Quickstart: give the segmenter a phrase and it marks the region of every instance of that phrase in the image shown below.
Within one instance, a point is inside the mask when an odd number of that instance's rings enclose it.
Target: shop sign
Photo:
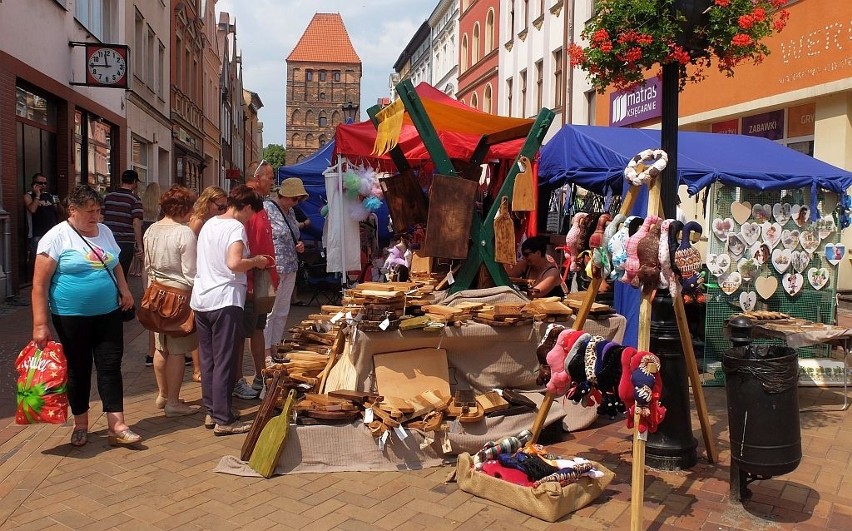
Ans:
[[[235,168],[230,168],[232,169],[226,169],[225,174],[226,179],[233,180],[240,180],[241,178],[241,173],[239,169]]]
[[[192,147],[197,149],[197,139],[180,126],[177,132],[177,136],[180,141]]]
[[[645,84],[628,91],[618,91],[610,94],[610,126],[624,126],[661,116],[662,101],[662,90],[660,78],[654,77],[646,80]]]
[[[777,110],[769,112],[742,118],[742,129],[741,133],[744,135],[762,137],[772,140],[781,140],[784,136],[784,110]]]
[[[711,125],[711,132],[721,134],[739,134],[739,120],[736,118],[724,121],[715,123]]]
[[[810,136],[814,135],[815,106],[814,102],[803,106],[791,107],[788,110],[788,125],[787,138]]]

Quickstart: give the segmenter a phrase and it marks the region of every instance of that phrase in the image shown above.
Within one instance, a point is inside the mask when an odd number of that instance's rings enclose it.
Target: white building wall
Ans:
[[[455,0],[440,0],[429,19],[431,31],[431,52],[432,72],[431,76],[434,87],[451,96],[455,97],[458,86],[458,49],[459,31],[458,27],[459,15],[459,2]]]

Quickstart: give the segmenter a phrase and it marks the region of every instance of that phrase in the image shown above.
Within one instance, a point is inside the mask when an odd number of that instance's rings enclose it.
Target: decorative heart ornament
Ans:
[[[808,281],[816,290],[820,290],[827,284],[830,278],[830,271],[824,267],[818,268],[810,268],[807,273]]]
[[[827,238],[830,234],[836,230],[836,226],[833,215],[829,214],[817,220],[816,225],[816,230],[821,240]]]
[[[752,258],[760,267],[770,261],[771,254],[769,246],[761,241],[756,243],[751,247],[750,252]]]
[[[732,294],[738,290],[742,282],[741,275],[737,272],[730,272],[719,277],[718,282],[722,291],[728,295]]]
[[[755,306],[757,301],[757,297],[754,291],[740,293],[739,301],[741,307],[743,311],[748,312],[753,310]]]
[[[746,222],[751,216],[752,212],[752,205],[748,202],[733,202],[731,205],[731,215],[737,223],[742,224]]]
[[[757,263],[753,259],[749,258],[741,258],[737,263],[737,270],[740,274],[743,281],[750,282],[756,275],[758,271],[759,267]]]
[[[739,234],[731,233],[728,237],[727,247],[729,255],[733,258],[739,258],[743,255],[746,248],[746,245]]]
[[[799,243],[799,239],[800,233],[798,230],[791,230],[785,229],[782,231],[781,242],[785,249],[794,250],[798,247]]]
[[[773,216],[776,222],[777,222],[783,226],[790,219],[791,213],[791,205],[788,203],[777,203],[773,205]]]
[[[820,240],[815,232],[810,230],[801,231],[799,238],[802,248],[810,254],[812,254],[816,251],[820,244]]]
[[[759,225],[765,222],[769,221],[772,215],[772,206],[768,204],[764,205],[756,204],[752,206],[752,216]]]
[[[804,273],[810,263],[811,259],[811,255],[804,251],[792,251],[791,260],[791,264],[794,270],[799,273]]]
[[[761,226],[763,240],[771,249],[775,248],[781,239],[782,233],[782,228],[780,224],[776,222],[777,223],[764,222]]]
[[[709,254],[707,258],[707,266],[711,274],[718,277],[728,272],[731,264],[731,259],[729,255],[724,253],[722,254]]]
[[[792,251],[785,249],[775,249],[772,253],[772,258],[771,260],[774,267],[778,273],[783,274],[790,266],[792,259]]]
[[[762,299],[767,300],[775,294],[778,286],[778,279],[774,276],[763,276],[755,279],[755,289],[757,293]]]
[[[827,243],[824,249],[825,257],[830,264],[836,265],[842,260],[846,253],[845,245],[839,244]]]
[[[782,280],[782,285],[784,289],[789,295],[794,296],[802,289],[804,280],[802,274],[796,273],[791,273],[783,275]]]
[[[748,222],[741,225],[740,235],[743,241],[749,246],[750,246],[757,242],[761,235],[761,227],[758,223]]]
[[[802,205],[792,205],[790,213],[793,220],[798,227],[804,227],[809,221],[810,214],[810,210],[808,206]]]
[[[734,222],[732,218],[717,218],[713,220],[712,227],[713,232],[720,241],[726,242],[729,234],[735,230]]]

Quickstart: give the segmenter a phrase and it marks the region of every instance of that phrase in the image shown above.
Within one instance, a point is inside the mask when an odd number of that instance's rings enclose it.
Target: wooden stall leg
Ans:
[[[642,514],[644,494],[644,479],[645,447],[646,443],[644,434],[640,434],[639,429],[641,417],[637,410],[634,414],[633,453],[632,478],[631,491],[631,531],[641,531],[643,520]]]

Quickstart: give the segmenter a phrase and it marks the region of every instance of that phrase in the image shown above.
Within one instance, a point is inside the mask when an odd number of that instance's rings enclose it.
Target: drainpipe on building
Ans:
[[[573,20],[575,5],[575,0],[565,0],[568,4],[565,8],[563,20],[563,41],[565,44],[563,48],[562,59],[566,86],[563,92],[563,99],[561,113],[561,124],[563,126],[570,122],[569,116],[572,111],[573,85],[573,72],[568,55],[569,46],[574,43]]]
[[[0,248],[3,254],[2,259],[2,269],[0,269],[0,301],[5,301],[7,298],[12,296],[10,255],[11,248],[11,229],[10,214],[3,207],[3,150],[0,146],[0,239]]]

